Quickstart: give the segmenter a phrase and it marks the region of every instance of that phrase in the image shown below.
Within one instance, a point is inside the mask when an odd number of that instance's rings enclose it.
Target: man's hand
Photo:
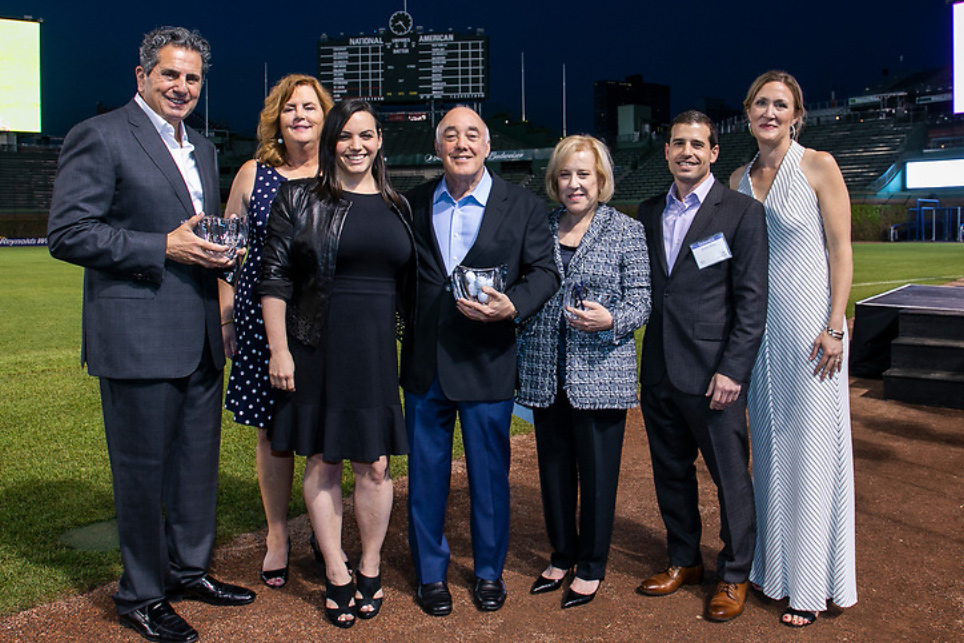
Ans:
[[[710,410],[723,410],[728,407],[737,400],[743,386],[738,382],[726,376],[719,373],[715,373],[704,396],[712,398],[710,399]]]
[[[462,298],[457,299],[457,308],[466,317],[475,321],[484,322],[495,322],[513,318],[518,314],[515,306],[505,294],[487,286],[483,286],[482,291],[490,298],[485,305]]]
[[[220,269],[228,268],[234,264],[235,257],[224,257],[223,253],[228,250],[229,247],[208,242],[194,234],[193,229],[203,217],[204,213],[199,213],[186,221],[167,235],[167,242],[165,256],[169,259],[178,263],[199,265],[205,268]]]

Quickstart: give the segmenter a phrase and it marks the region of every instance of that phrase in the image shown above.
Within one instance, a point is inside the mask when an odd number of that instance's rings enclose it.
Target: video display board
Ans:
[[[400,36],[388,33],[381,35],[351,37],[334,40],[322,38],[318,45],[318,78],[337,101],[350,96],[374,102],[414,102],[470,100],[485,100],[488,93],[488,37],[484,35],[417,33]]]
[[[0,18],[0,131],[39,133],[41,129],[40,33],[40,23],[35,21],[6,19]]]
[[[906,189],[958,188],[964,187],[964,159],[946,159],[942,160],[914,161],[906,162]]]

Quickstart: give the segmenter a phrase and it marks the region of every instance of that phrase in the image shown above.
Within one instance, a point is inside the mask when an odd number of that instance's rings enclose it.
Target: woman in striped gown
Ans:
[[[752,162],[736,170],[730,180],[731,187],[760,200],[765,205],[770,253],[768,305],[766,331],[751,379],[748,398],[758,533],[750,582],[772,599],[790,599],[781,621],[790,628],[811,625],[830,600],[841,608],[856,603],[853,468],[846,355],[847,334],[845,313],[852,279],[849,196],[839,168],[831,154],[803,148],[796,140],[805,115],[801,88],[794,78],[784,72],[770,71],[755,79],[744,102],[749,128],[760,149]]]

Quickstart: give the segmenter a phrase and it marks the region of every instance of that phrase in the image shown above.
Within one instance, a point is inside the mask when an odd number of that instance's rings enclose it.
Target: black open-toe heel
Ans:
[[[354,596],[355,590],[354,584],[350,581],[344,585],[334,585],[330,580],[326,578],[326,597],[325,612],[327,617],[333,625],[345,629],[352,627],[355,623],[356,619],[356,607],[351,604]],[[327,600],[333,601],[338,606],[334,608],[328,607]],[[340,620],[340,616],[350,615],[351,619]]]
[[[265,571],[261,569],[260,576],[263,583],[270,588],[275,589],[279,589],[285,586],[287,582],[290,562],[291,541],[289,537],[287,544],[286,564],[283,568]],[[268,582],[280,579],[280,583]]]
[[[379,611],[383,601],[383,597],[379,598],[375,598],[375,596],[381,588],[381,577],[380,573],[375,577],[369,577],[365,576],[359,571],[356,575],[356,584],[357,592],[361,595],[361,599],[356,599],[356,612],[357,616],[363,619],[370,619],[375,617]],[[367,606],[373,608],[367,611],[362,609]]]
[[[814,623],[817,618],[817,614],[814,612],[803,610],[798,610],[788,607],[781,617],[781,623],[787,627],[796,628],[801,628],[806,627]],[[803,622],[799,624],[795,624],[789,619],[787,617],[799,617]]]
[[[324,557],[318,545],[317,541],[313,532],[312,532],[309,538],[309,543],[312,550],[315,561],[320,565],[324,566]],[[345,556],[345,563],[349,576],[355,572],[348,561],[347,556]]]

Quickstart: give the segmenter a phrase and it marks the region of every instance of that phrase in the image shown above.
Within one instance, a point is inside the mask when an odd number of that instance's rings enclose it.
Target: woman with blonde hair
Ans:
[[[570,574],[574,574],[562,602],[563,610],[591,602],[604,578],[612,533],[621,454],[627,409],[638,405],[634,331],[646,323],[650,310],[649,260],[643,225],[605,204],[613,195],[613,174],[610,154],[602,142],[590,136],[570,136],[558,143],[547,167],[546,186],[549,196],[563,205],[548,215],[555,243],[555,261],[562,278],[561,288],[521,330],[518,347],[519,385],[517,402],[533,409],[545,523],[553,553],[548,566],[529,590],[535,595],[558,590]]]
[[[751,163],[734,171],[730,186],[763,202],[766,213],[769,250],[769,294],[765,332],[750,382],[748,404],[758,536],[749,580],[771,599],[790,599],[781,621],[792,628],[811,625],[830,600],[842,608],[856,603],[854,487],[847,366],[847,328],[845,315],[853,273],[850,227],[851,216],[849,195],[838,166],[830,154],[806,148],[796,142],[805,116],[802,90],[793,75],[772,70],[754,80],[744,102],[750,133],[756,138],[760,151]]]
[[[256,467],[268,528],[266,543],[267,550],[261,568],[261,580],[270,588],[280,588],[287,582],[290,542],[287,523],[287,511],[292,488],[293,458],[291,453],[272,453],[266,431],[271,421],[274,399],[268,376],[268,351],[260,300],[251,294],[259,275],[270,209],[279,185],[290,179],[313,177],[318,173],[318,149],[324,118],[333,105],[332,98],[314,77],[293,73],[279,80],[266,97],[257,131],[259,144],[254,158],[243,165],[234,179],[225,212],[248,217],[249,223],[249,243],[245,261],[229,281],[219,281],[222,331],[226,352],[232,363],[225,404],[237,423],[257,428]]]

